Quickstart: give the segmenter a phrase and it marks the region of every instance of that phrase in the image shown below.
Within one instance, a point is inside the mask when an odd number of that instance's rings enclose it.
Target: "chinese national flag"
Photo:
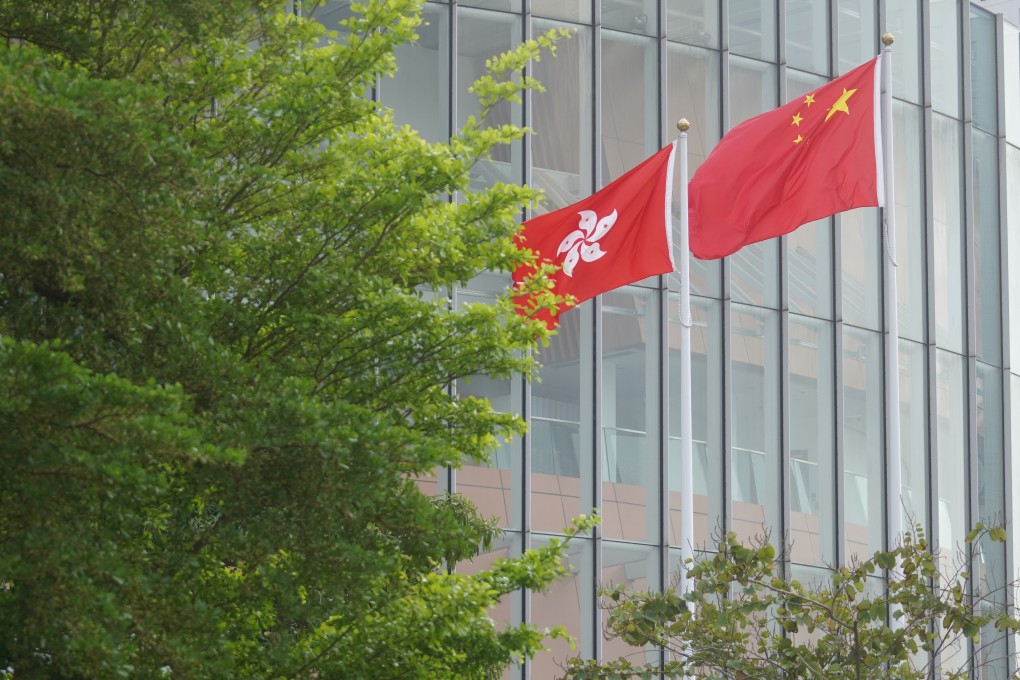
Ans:
[[[670,211],[674,149],[673,142],[596,193],[573,205],[527,220],[517,236],[518,247],[532,250],[539,261],[559,265],[560,269],[553,275],[553,294],[573,296],[578,304],[598,294],[641,279],[673,270]],[[519,314],[526,315],[535,312],[529,296],[518,296],[515,300]],[[516,285],[533,272],[532,267],[520,267],[512,273]],[[545,320],[550,329],[558,325],[558,316],[538,311],[537,316]]]
[[[783,235],[810,221],[858,207],[882,205],[882,152],[880,140],[879,65],[878,57],[839,78],[786,105],[743,122],[726,135],[694,174],[689,186],[689,228],[691,253],[702,259],[715,259],[734,253],[744,245]]]

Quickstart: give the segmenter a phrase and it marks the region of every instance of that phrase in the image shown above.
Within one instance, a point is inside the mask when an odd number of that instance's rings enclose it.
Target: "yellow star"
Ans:
[[[800,135],[798,135],[794,141],[793,139],[793,143],[795,144],[799,144],[803,139],[804,138]]]
[[[805,97],[804,104],[808,106],[809,106],[814,103],[814,96],[810,94]]]
[[[838,111],[843,112],[849,115],[849,109],[847,105],[847,101],[858,89],[848,90],[843,87],[843,93],[840,97],[829,110],[824,120],[827,121]]]
[[[798,113],[792,116],[792,125],[794,125],[799,126],[803,119]]]

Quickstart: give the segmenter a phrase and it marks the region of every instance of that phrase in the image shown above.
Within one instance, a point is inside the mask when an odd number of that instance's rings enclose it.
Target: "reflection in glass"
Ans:
[[[568,575],[553,582],[545,593],[531,593],[531,622],[540,629],[563,626],[575,640],[576,648],[572,649],[566,640],[545,640],[546,650],[536,655],[530,663],[532,678],[552,678],[560,675],[567,659],[575,656],[591,659],[594,655],[594,642],[591,623],[596,615],[592,540],[575,537],[566,547],[566,561],[569,566]],[[533,535],[530,548],[538,548],[548,544],[549,538],[541,535]]]
[[[930,44],[932,103],[932,109],[959,119],[961,112],[961,89],[960,6],[957,0],[931,0],[929,7],[930,23]]]
[[[570,39],[558,42],[556,57],[534,62],[534,75],[543,85],[547,92],[534,94],[531,125],[535,132],[532,142],[533,162],[531,186],[545,190],[545,198],[538,211],[546,212],[570,205],[593,193],[591,129],[592,123],[591,31],[584,27],[571,27],[575,31]],[[536,35],[565,25],[534,18],[533,24]]]
[[[603,294],[602,365],[602,530],[605,537],[636,541],[657,542],[660,524],[658,499],[661,474],[659,463],[659,390],[661,370],[658,359],[659,317],[658,296],[655,291],[630,286]]]
[[[693,428],[694,548],[704,548],[713,532],[722,526],[723,511],[722,394],[722,301],[691,297],[691,362],[692,422]],[[669,456],[668,463],[669,485],[669,541],[671,545],[681,545],[680,529],[682,500],[680,494],[682,480],[680,466],[681,439],[681,400],[679,295],[671,294],[669,302],[669,384]]]
[[[666,33],[669,40],[702,47],[719,48],[719,0],[670,0],[666,5]]]
[[[522,503],[520,482],[523,478],[521,440],[500,440],[489,461],[480,463],[465,461],[463,467],[456,471],[456,489],[473,501],[483,516],[498,518],[501,527],[520,528],[522,520]],[[481,375],[459,379],[456,384],[456,394],[462,398],[474,397],[488,400],[494,411],[521,414],[523,401],[523,382],[521,377],[497,380],[487,376]],[[508,274],[483,273],[457,292],[457,304],[461,307],[472,304],[492,304],[509,284]]]
[[[789,499],[791,512],[790,523],[791,560],[800,564],[825,565],[835,563],[835,513],[834,388],[833,343],[831,322],[790,314],[789,321],[788,354],[789,359],[790,469]]]
[[[569,525],[570,519],[593,508],[592,485],[592,400],[593,388],[590,368],[593,364],[592,331],[592,302],[587,302],[562,315],[557,335],[537,355],[540,379],[532,383],[530,434],[531,438],[531,488],[532,528],[537,531],[557,532]]]
[[[732,528],[743,540],[770,531],[774,540],[779,540],[779,489],[780,403],[779,372],[779,312],[733,303],[731,309],[731,441]]]
[[[632,592],[646,590],[658,591],[660,587],[659,573],[660,569],[659,548],[607,541],[602,543],[602,572],[600,585],[604,587],[627,586]],[[606,659],[626,657],[634,664],[657,663],[659,656],[659,648],[651,645],[641,648],[630,646],[619,637],[611,639],[604,632],[602,656]],[[608,605],[611,601],[603,596],[602,605]]]
[[[963,256],[963,193],[960,124],[944,116],[933,115],[933,136],[934,232],[934,307],[937,345],[958,352],[963,352],[965,335]]]
[[[659,149],[659,124],[655,93],[659,80],[657,50],[657,43],[650,38],[605,30],[601,32],[603,56],[602,82],[602,182],[606,184],[616,179]]]
[[[884,434],[882,364],[882,336],[876,332],[844,326],[843,337],[843,373],[844,509],[845,552],[847,561],[857,557],[863,559],[884,548]]]
[[[786,0],[785,5],[786,35],[786,60],[789,67],[823,75],[829,75],[829,62],[828,58],[829,48],[828,3],[809,0]]]
[[[974,204],[973,208],[974,226],[974,253],[976,290],[974,315],[976,322],[976,353],[979,359],[995,365],[1001,365],[1001,283],[1000,268],[1001,256],[999,202],[998,144],[996,137],[974,128],[972,132]]]
[[[601,21],[604,28],[651,36],[658,36],[658,0],[601,0]],[[604,67],[607,62],[603,61]]]
[[[776,61],[776,0],[729,0],[729,35],[730,49],[732,53],[769,61]]]
[[[842,259],[842,274],[841,278],[843,318],[848,324],[878,330],[882,328],[882,277],[883,259],[886,255],[883,247],[878,210],[873,208],[861,208],[839,214]]]

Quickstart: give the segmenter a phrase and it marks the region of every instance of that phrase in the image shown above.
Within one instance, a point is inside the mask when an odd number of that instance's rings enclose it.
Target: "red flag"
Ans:
[[[715,259],[734,253],[744,245],[783,235],[810,221],[857,207],[882,205],[882,152],[880,140],[879,65],[878,57],[835,80],[779,108],[743,122],[726,135],[694,174],[689,186],[689,228],[691,253],[702,259]]]
[[[517,236],[518,247],[532,250],[541,264],[546,262],[561,266],[553,277],[553,293],[560,295],[573,295],[576,305],[598,294],[649,276],[673,271],[670,213],[674,148],[673,142],[598,192],[575,204],[528,220]],[[530,296],[519,296],[516,300],[518,313],[526,315],[533,310]],[[513,281],[518,284],[534,271],[532,267],[520,267],[513,272]],[[551,329],[558,324],[557,316],[539,313]]]

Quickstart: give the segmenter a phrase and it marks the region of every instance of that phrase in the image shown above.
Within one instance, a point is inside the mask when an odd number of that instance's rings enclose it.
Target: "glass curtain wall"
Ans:
[[[589,195],[675,138],[677,118],[689,119],[689,166],[693,174],[728,129],[874,57],[882,31],[893,32],[894,165],[899,338],[901,489],[888,493],[884,379],[891,359],[884,354],[882,212],[864,208],[812,223],[783,238],[750,246],[722,261],[691,261],[694,537],[681,537],[679,277],[655,277],[612,291],[567,313],[551,343],[537,352],[541,380],[471,378],[450,387],[460,396],[487,399],[495,409],[527,414],[530,431],[523,441],[501,442],[488,463],[443,472],[420,486],[430,492],[461,491],[508,530],[506,540],[465,570],[546,542],[578,514],[600,509],[603,525],[570,545],[571,576],[543,595],[519,594],[492,613],[497,620],[566,626],[579,643],[573,652],[565,643],[507,673],[515,679],[553,677],[568,655],[659,657],[656,649],[633,650],[603,639],[597,582],[656,588],[671,583],[684,540],[706,551],[720,529],[790,543],[787,573],[821,579],[826,569],[886,546],[885,513],[897,512],[936,539],[946,564],[973,523],[1014,512],[1010,489],[1020,488],[1019,450],[1012,430],[1020,405],[1020,314],[1003,313],[1020,294],[1020,204],[1020,29],[950,0],[462,0],[427,3],[418,41],[397,51],[398,76],[382,80],[372,94],[430,140],[442,140],[479,107],[469,88],[489,57],[553,28],[567,28],[572,36],[528,69],[547,89],[492,111],[488,124],[522,123],[534,130],[526,139],[487,158],[473,170],[474,189],[500,182],[527,182],[546,193],[532,215],[567,206]],[[980,563],[972,566],[974,592],[991,592],[1020,564],[1013,528],[1010,546],[980,545]],[[487,304],[509,284],[507,274],[494,271],[451,293],[453,305]],[[330,30],[350,12],[348,0],[331,0],[316,10]],[[1006,667],[990,662],[1002,647],[991,647],[981,677],[1005,677]],[[974,651],[963,647],[944,653],[942,662],[959,667]]]

